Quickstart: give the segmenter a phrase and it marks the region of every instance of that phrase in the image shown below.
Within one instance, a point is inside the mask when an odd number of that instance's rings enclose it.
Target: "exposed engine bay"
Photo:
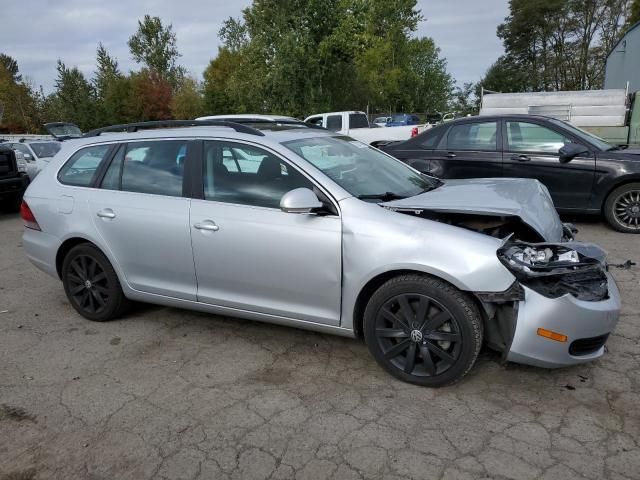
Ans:
[[[548,244],[542,243],[534,244],[517,241],[507,241],[504,246],[497,251],[498,258],[514,275],[522,284],[549,298],[556,298],[569,293],[579,300],[590,301],[600,301],[608,298],[605,256],[605,252],[595,245],[586,243],[570,242],[559,244]]]
[[[451,212],[443,211],[433,211],[425,209],[416,209],[392,207],[384,207],[390,210],[400,213],[416,216],[470,230],[497,238],[506,238],[510,236],[523,241],[534,242],[540,242],[544,241],[541,235],[523,221],[520,217],[514,216]],[[564,230],[564,241],[572,240],[575,230],[572,226],[566,225]]]

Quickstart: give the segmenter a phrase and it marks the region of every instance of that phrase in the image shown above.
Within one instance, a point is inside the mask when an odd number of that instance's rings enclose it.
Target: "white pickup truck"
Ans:
[[[353,138],[360,141],[374,146],[378,146],[386,143],[398,141],[403,141],[416,136],[430,126],[426,125],[416,125],[389,127],[383,128],[370,126],[367,116],[364,112],[356,111],[344,111],[340,112],[335,112],[315,114],[308,117],[303,121],[314,124]]]

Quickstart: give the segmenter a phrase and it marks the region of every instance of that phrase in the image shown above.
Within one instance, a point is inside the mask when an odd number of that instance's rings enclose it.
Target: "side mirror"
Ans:
[[[292,213],[299,213],[306,214],[310,213],[315,209],[321,208],[323,205],[313,191],[307,188],[298,188],[293,190],[292,190],[283,195],[280,202],[280,208],[283,212]]]
[[[567,163],[577,156],[580,155],[589,153],[589,150],[584,146],[580,144],[574,143],[569,143],[558,150],[560,164],[561,163]]]
[[[24,158],[28,161],[32,161],[33,158],[31,154],[24,154]]]

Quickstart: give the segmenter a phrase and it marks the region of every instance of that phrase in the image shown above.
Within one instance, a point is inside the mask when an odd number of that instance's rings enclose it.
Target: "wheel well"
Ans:
[[[59,248],[56,255],[56,270],[59,278],[61,278],[62,266],[64,259],[69,251],[74,247],[78,245],[83,243],[87,243],[95,246],[93,243],[83,238],[78,237],[74,237],[66,240]]]
[[[358,338],[363,338],[364,311],[369,300],[375,291],[387,281],[395,277],[403,275],[412,274],[435,277],[442,281],[449,283],[444,279],[421,271],[413,270],[393,270],[378,275],[370,280],[361,290],[356,300],[354,309],[353,318],[354,332]],[[475,295],[469,295],[470,299],[475,302],[485,321],[484,311]]]
[[[622,186],[632,183],[640,183],[640,177],[636,177],[632,178],[627,178],[620,182],[612,186],[606,193],[603,198],[601,206],[601,212],[604,213],[605,205],[609,197],[613,191]]]

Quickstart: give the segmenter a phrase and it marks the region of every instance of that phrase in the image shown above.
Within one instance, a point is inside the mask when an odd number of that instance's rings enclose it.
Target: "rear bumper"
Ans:
[[[58,238],[44,232],[25,228],[23,234],[22,241],[23,247],[27,257],[36,267],[55,278],[59,278],[57,273],[56,264],[56,256],[60,243]]]
[[[14,177],[10,178],[0,179],[0,195],[5,195],[17,193],[22,194],[26,189],[29,183],[29,178],[25,175],[19,175],[18,177]]]
[[[620,311],[621,303],[619,291],[613,277],[607,273],[609,298],[605,300],[596,302],[581,301],[568,294],[554,299],[545,297],[523,285],[526,300],[519,302],[515,331],[511,346],[505,359],[513,362],[548,368],[563,367],[587,362],[601,357],[604,353],[604,344],[607,335],[613,331],[617,323]],[[537,334],[538,327],[563,334],[568,337],[567,342],[560,342],[548,339]]]

